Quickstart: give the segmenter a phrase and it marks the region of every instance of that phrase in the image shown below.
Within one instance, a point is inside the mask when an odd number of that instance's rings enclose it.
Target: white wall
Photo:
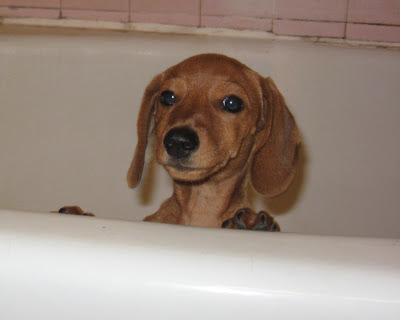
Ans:
[[[400,142],[400,50],[390,49],[358,48],[308,42],[226,38],[201,36],[197,37],[113,32],[51,31],[2,27],[0,37],[0,208],[47,212],[65,205],[77,204],[100,217],[136,220],[154,212],[171,191],[169,178],[157,164],[152,175],[147,174],[145,188],[131,191],[126,185],[125,177],[136,141],[136,120],[141,97],[145,87],[155,74],[189,56],[204,52],[219,52],[235,57],[263,75],[272,76],[285,97],[296,118],[304,139],[301,166],[294,183],[287,193],[273,200],[255,199],[257,209],[269,207],[269,211],[280,215],[278,219],[284,231],[318,234],[396,237],[400,235]]]

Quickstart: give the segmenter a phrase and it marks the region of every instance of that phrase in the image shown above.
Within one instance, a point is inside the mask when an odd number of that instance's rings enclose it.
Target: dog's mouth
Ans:
[[[189,165],[174,161],[169,161],[165,166],[178,171],[183,172],[196,172],[212,170],[213,167],[194,167]]]
[[[173,165],[169,165],[169,166],[174,168],[174,169],[185,172],[189,172],[199,170],[199,168],[194,168],[186,166],[180,164],[177,164]]]
[[[187,163],[183,163],[174,161],[170,161],[163,165],[174,180],[191,182],[202,181],[212,176],[217,172],[218,172],[226,165],[225,161],[220,162],[210,166],[204,167],[199,167],[191,165]]]

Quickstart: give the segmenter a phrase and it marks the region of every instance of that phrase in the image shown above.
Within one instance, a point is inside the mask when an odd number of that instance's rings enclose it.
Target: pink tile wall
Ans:
[[[345,33],[345,23],[331,22],[308,21],[292,20],[274,20],[273,25],[273,32],[277,34],[283,35],[302,36],[310,36],[331,37],[340,38],[344,37]]]
[[[225,28],[242,30],[244,29],[251,30],[255,30],[272,31],[272,19],[256,18],[251,17],[229,16],[201,16],[201,26],[204,27]]]
[[[20,17],[22,18],[33,17],[49,19],[55,19],[59,18],[60,13],[59,10],[55,9],[48,9],[40,8],[42,9],[34,8],[28,8],[6,7],[1,7],[0,5],[0,17]]]
[[[0,17],[31,17],[55,19],[75,19],[104,20],[124,22],[138,22],[180,25],[198,27],[219,27],[235,29],[245,29],[267,31],[282,35],[309,36],[343,38],[355,40],[400,42],[400,0],[247,0],[0,0]]]
[[[236,29],[246,29],[270,31],[272,30],[272,21],[274,5],[274,0],[250,0],[246,1],[240,0],[201,0],[201,26],[206,27],[220,27]]]
[[[129,0],[61,0],[61,14],[62,18],[73,19],[103,20],[110,21],[129,22]]]
[[[241,0],[202,0],[201,5],[202,15],[209,16],[236,16],[253,17],[257,17],[272,18],[274,11],[274,0],[249,0],[245,1]]]
[[[346,30],[346,38],[354,40],[375,41],[400,42],[400,0],[349,0],[348,15],[348,22]]]
[[[60,0],[4,0],[0,0],[0,17],[31,17],[44,18],[55,19],[59,18],[60,14],[59,7],[60,9]]]
[[[396,25],[400,25],[400,0],[349,0],[348,17],[348,22],[355,22],[377,24]]]
[[[400,42],[400,26],[371,25],[369,24],[351,24],[351,23],[347,25],[346,38],[352,40],[376,41],[395,42]]]
[[[82,10],[66,9],[62,9],[61,12],[62,18],[70,19],[91,20],[115,21],[122,22],[129,22],[129,13],[127,12],[112,11],[90,10]]]
[[[273,32],[280,35],[311,36],[328,37],[343,38],[345,35],[345,27],[347,12],[348,0],[299,0],[295,1],[287,0],[275,0],[275,12],[273,26]]]
[[[144,22],[179,25],[194,26],[199,26],[200,20],[200,0],[170,0],[166,1],[160,0],[130,0],[130,9],[131,21],[136,22]]]
[[[59,8],[60,6],[60,0],[0,0],[0,7],[6,6],[17,7],[26,7],[30,8],[34,7],[39,8]]]
[[[295,0],[297,1],[289,0],[275,0],[275,17],[284,19],[301,20],[326,21],[335,21],[346,22],[348,0]]]
[[[62,9],[77,9],[90,10],[111,11],[128,11],[129,7],[129,0],[73,0],[62,0]]]

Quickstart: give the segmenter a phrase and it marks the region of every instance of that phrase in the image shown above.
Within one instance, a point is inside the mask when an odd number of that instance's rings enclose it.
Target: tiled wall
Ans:
[[[0,0],[0,17],[31,17],[57,19],[76,19],[99,20],[126,22],[142,22],[202,27],[219,27],[235,29],[246,29],[266,31],[281,35],[314,36],[341,38],[356,40],[400,42],[400,0]]]

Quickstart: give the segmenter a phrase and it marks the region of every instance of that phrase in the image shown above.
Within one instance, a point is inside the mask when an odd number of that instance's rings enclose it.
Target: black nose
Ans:
[[[199,139],[197,135],[194,131],[189,128],[185,127],[175,128],[170,130],[166,135],[163,142],[165,148],[168,154],[172,157],[179,159],[186,158],[191,154],[198,148],[199,144]]]

